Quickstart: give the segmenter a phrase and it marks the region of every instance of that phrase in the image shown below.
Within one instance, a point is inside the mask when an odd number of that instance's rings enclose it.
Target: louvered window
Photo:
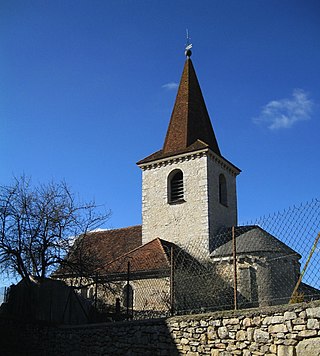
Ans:
[[[220,174],[219,179],[219,200],[220,204],[225,205],[223,206],[228,206],[227,193],[227,185],[225,176],[222,174]]]
[[[169,203],[177,203],[184,202],[184,191],[183,172],[180,170],[176,170],[172,172],[171,172],[169,176],[168,192],[169,194],[168,199]]]

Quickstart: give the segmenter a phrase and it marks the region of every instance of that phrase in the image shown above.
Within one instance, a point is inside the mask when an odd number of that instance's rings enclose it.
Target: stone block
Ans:
[[[267,354],[269,351],[269,345],[262,345],[259,350],[260,351],[264,353],[265,354]]]
[[[282,332],[280,332],[276,334],[276,337],[280,339],[283,338],[285,338],[285,334]]]
[[[296,347],[296,355],[299,356],[320,356],[320,338],[318,337],[316,338],[312,338],[300,341]]]
[[[276,324],[283,323],[284,321],[284,317],[282,316],[274,316],[273,318],[272,316],[271,323],[272,324]]]
[[[215,347],[219,349],[226,349],[226,345],[223,343],[218,343],[214,345],[216,346]]]
[[[254,340],[253,335],[254,337],[254,328],[248,328],[247,331],[247,337],[248,341],[252,341]]]
[[[295,339],[286,339],[288,340],[284,340],[284,345],[290,346],[294,346],[299,342]]]
[[[290,320],[295,319],[297,318],[297,314],[294,312],[292,312],[288,311],[284,313],[284,320]]]
[[[204,329],[202,328],[196,328],[195,333],[197,333],[202,334],[204,331]]]
[[[204,320],[200,320],[200,325],[201,327],[205,327],[208,326],[208,322]]]
[[[236,325],[240,323],[239,319],[237,318],[232,318],[228,319],[224,319],[223,321],[223,325]]]
[[[285,325],[286,325],[289,332],[292,332],[293,328],[292,329],[292,324],[290,320],[286,320],[288,321],[285,321]]]
[[[236,333],[232,331],[229,331],[228,335],[230,339],[235,339],[236,337]]]
[[[244,318],[242,322],[242,325],[246,328],[251,326],[252,325],[252,321],[251,318]]]
[[[227,338],[228,336],[228,331],[227,327],[223,326],[225,327],[219,327],[218,330],[218,336],[222,339]]]
[[[236,346],[231,344],[232,345],[228,345],[226,349],[228,351],[233,351],[237,349],[237,347]]]
[[[261,343],[265,343],[268,342],[269,338],[270,338],[270,334],[268,332],[257,329],[257,330],[254,331],[254,338],[255,342]]]
[[[306,322],[305,318],[298,317],[300,318],[293,319],[292,322],[293,325],[301,325],[306,323]]]
[[[213,340],[217,338],[217,334],[214,327],[212,326],[208,326],[207,333],[207,337],[209,340]]]
[[[317,308],[308,308],[306,309],[306,313],[309,318],[311,317],[312,318],[319,318],[320,320],[320,307],[315,307]]]
[[[246,331],[242,330],[241,330],[237,332],[236,335],[236,340],[238,341],[242,341],[246,340],[247,336],[247,335]]]
[[[180,323],[180,328],[184,328],[189,326],[188,322],[184,321],[183,321],[181,322]]]
[[[268,316],[269,317],[265,317],[262,321],[262,324],[266,324],[267,325],[271,324],[272,317]]]
[[[271,333],[283,333],[288,332],[287,326],[284,324],[277,324],[273,325],[269,325],[268,330]]]
[[[239,342],[238,344],[237,342],[237,348],[241,350],[245,349],[247,346],[247,344],[243,342]]]
[[[220,351],[215,349],[212,349],[211,352],[211,356],[219,356],[220,355]]]
[[[317,335],[317,331],[315,330],[303,330],[299,332],[298,335],[299,336],[305,338],[313,337],[313,336]]]
[[[305,310],[301,311],[300,311],[298,315],[300,318],[306,318],[307,314]],[[297,310],[296,312],[298,312]]]
[[[272,344],[272,345],[269,346],[269,349],[270,353],[275,354],[277,353],[277,345]]]
[[[191,341],[190,340],[189,345],[193,347],[195,346],[199,346],[200,344],[200,343],[195,341]]]
[[[295,356],[295,350],[293,346],[279,345],[278,348],[277,352],[277,356]]]
[[[201,344],[207,344],[208,340],[207,334],[203,334],[200,336],[200,340]]]
[[[257,326],[260,326],[261,322],[261,317],[259,316],[257,316],[252,319],[252,323]]]
[[[211,320],[209,321],[209,325],[216,326],[221,326],[221,320],[219,319],[215,320]]]
[[[182,345],[186,345],[189,344],[189,339],[185,338],[182,338],[180,342]]]
[[[319,321],[316,319],[309,319],[307,322],[307,329],[319,329]]]

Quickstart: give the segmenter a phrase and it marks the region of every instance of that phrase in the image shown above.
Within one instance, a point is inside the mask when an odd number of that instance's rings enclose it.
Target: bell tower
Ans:
[[[163,148],[137,163],[142,170],[142,242],[146,243],[157,237],[174,243],[190,253],[196,258],[206,260],[209,256],[212,244],[215,236],[221,228],[237,225],[236,176],[240,173],[239,169],[222,156],[215,135],[195,71],[191,59],[191,44],[186,49],[186,58],[173,110],[164,143]]]

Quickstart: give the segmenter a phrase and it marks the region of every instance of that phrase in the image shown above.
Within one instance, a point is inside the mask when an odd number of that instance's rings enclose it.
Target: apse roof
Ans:
[[[301,258],[299,254],[281,241],[257,225],[248,225],[235,227],[236,251],[237,255],[260,255],[264,253],[278,253],[294,256]],[[210,255],[213,258],[233,256],[232,228],[228,228],[218,234],[214,238],[212,244],[212,251]]]

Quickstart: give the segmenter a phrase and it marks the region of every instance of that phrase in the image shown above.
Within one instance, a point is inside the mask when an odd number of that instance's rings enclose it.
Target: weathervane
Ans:
[[[190,38],[188,29],[186,29],[186,33],[187,39],[185,50],[185,54],[188,58],[190,57],[192,53],[191,49],[192,47],[192,43],[190,42]]]

